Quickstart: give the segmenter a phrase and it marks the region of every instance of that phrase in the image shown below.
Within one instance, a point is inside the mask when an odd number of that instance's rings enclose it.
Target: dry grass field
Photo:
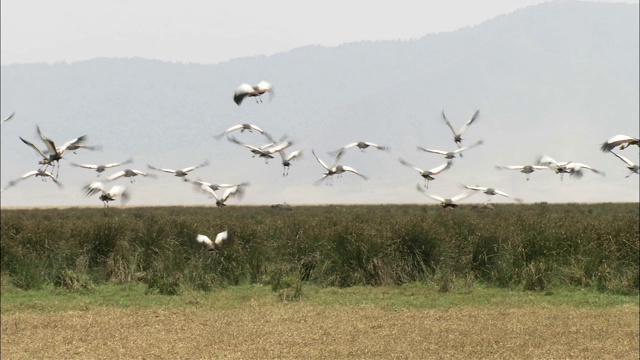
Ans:
[[[157,309],[149,310],[108,309],[88,311],[72,311],[53,314],[15,314],[2,317],[2,359],[100,358],[104,359],[125,358],[222,358],[255,359],[293,358],[334,359],[355,358],[362,359],[385,358],[549,358],[638,359],[638,309],[630,306],[612,309],[539,308],[524,309],[470,308],[446,309],[406,309],[400,310],[364,307],[324,307],[305,304],[258,306],[218,311],[214,308],[202,309]]]
[[[564,300],[562,294],[544,295],[516,291],[474,290],[470,292],[446,294],[414,287],[409,289],[314,289],[297,302],[282,302],[270,289],[223,290],[215,294],[193,293],[173,297],[141,295],[140,300],[152,302],[109,304],[108,295],[94,293],[86,297],[60,294],[48,296],[42,301],[9,299],[2,313],[2,359],[86,359],[143,358],[148,359],[209,358],[254,359],[377,359],[400,358],[420,359],[435,358],[509,358],[638,359],[638,306],[633,297],[623,297],[620,306],[603,297],[610,304],[599,305],[599,296],[591,294],[579,300],[573,294]]]

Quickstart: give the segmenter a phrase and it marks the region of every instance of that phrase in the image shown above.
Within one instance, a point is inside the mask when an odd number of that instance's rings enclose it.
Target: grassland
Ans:
[[[538,205],[498,205],[493,212],[462,207],[450,212],[434,206],[335,206],[299,207],[292,211],[277,211],[266,207],[82,209],[2,210],[2,358],[339,358],[638,358],[639,204]],[[206,252],[194,242],[196,233],[212,235],[227,228],[233,239],[217,254]]]

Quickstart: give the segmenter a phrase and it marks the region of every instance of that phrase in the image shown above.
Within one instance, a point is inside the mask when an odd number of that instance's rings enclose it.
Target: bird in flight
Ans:
[[[245,97],[257,97],[256,102],[262,103],[261,95],[267,92],[272,93],[272,84],[266,81],[261,81],[258,85],[254,86],[244,83],[242,84],[235,90],[233,99],[235,103],[240,106]]]
[[[474,114],[471,119],[464,124],[462,126],[458,132],[455,131],[450,122],[446,117],[446,116],[443,109],[442,115],[443,119],[446,124],[450,129],[454,136],[454,140],[456,144],[460,147],[460,144],[462,140],[462,135],[471,124],[475,121],[476,121],[479,115],[479,110],[477,110]]]

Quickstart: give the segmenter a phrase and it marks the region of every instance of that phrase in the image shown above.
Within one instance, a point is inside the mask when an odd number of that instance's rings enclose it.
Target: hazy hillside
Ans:
[[[74,63],[8,65],[1,68],[1,117],[16,111],[16,118],[2,127],[2,185],[35,168],[36,153],[20,142],[19,135],[41,145],[34,130],[37,123],[46,135],[60,142],[88,133],[90,144],[102,144],[104,151],[70,153],[59,171],[65,190],[32,178],[2,193],[2,206],[55,205],[100,205],[97,199],[82,199],[80,187],[96,178],[92,171],[70,167],[68,161],[97,164],[135,158],[132,168],[147,170],[147,164],[178,169],[210,159],[212,166],[194,171],[193,177],[212,182],[252,182],[243,203],[357,203],[416,202],[433,203],[415,190],[415,184],[423,182],[417,173],[397,163],[400,156],[422,168],[432,168],[444,162],[441,156],[416,151],[416,145],[443,150],[455,149],[451,133],[439,117],[443,109],[457,129],[479,108],[481,118],[465,132],[464,144],[483,139],[486,145],[469,151],[428,187],[433,193],[448,197],[460,193],[459,183],[496,187],[532,202],[638,201],[638,176],[624,178],[628,173],[619,159],[598,150],[599,143],[616,134],[639,135],[639,5],[580,2],[551,2],[525,9],[455,32],[428,35],[418,40],[351,43],[332,48],[309,46],[276,55],[244,58],[213,65],[169,63],[143,59],[98,59]],[[252,158],[247,149],[211,137],[238,123],[253,123],[278,136],[289,134],[297,143],[291,150],[303,149],[305,157],[291,167],[290,176],[284,178],[278,157],[265,166],[263,159]],[[158,204],[207,204],[211,201],[169,174],[159,173],[159,180],[141,179],[131,186],[131,205]],[[361,139],[391,146],[391,153],[352,150],[340,161],[371,177],[368,182],[346,173],[331,186],[312,186],[324,171],[311,154],[311,149],[329,163],[327,152]],[[578,161],[606,171],[606,178],[588,172],[582,180],[561,179],[552,173],[534,173],[528,183],[523,174],[495,170],[494,165],[525,165],[544,153],[565,161]],[[239,107],[232,101],[233,91],[241,82],[255,83],[266,79],[274,84],[274,98],[259,105],[249,98]],[[265,141],[257,134],[236,134],[241,139],[259,147]],[[638,163],[636,148],[624,150],[623,155]],[[486,195],[475,195],[470,202],[486,201]]]

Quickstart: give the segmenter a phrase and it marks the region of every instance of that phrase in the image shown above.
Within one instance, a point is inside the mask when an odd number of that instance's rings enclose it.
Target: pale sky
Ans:
[[[462,0],[398,1],[333,0],[318,2],[309,2],[288,0],[262,1],[248,0],[240,2],[188,0],[178,2],[142,0],[135,1],[41,0],[1,0],[1,64],[74,62],[102,57],[138,57],[172,62],[214,64],[242,57],[274,54],[309,45],[336,46],[351,42],[385,40],[412,40],[434,33],[451,31],[480,24],[497,16],[507,14],[522,8],[547,2],[543,0],[503,0],[481,1]],[[560,201],[617,201],[637,198],[637,185],[630,191],[619,191],[620,198],[603,200],[600,189],[611,189],[605,179],[587,174],[585,181],[561,182],[550,174],[537,174],[553,182],[553,187],[564,186],[555,190],[560,196],[553,197],[544,186],[530,182],[539,189],[527,192],[517,187],[508,189],[529,202],[556,199]],[[18,191],[42,191],[31,195],[32,200],[49,204],[74,205],[90,203],[79,196],[65,198],[69,203],[62,204],[60,195],[34,181],[28,189],[26,183],[4,194],[3,205],[26,204]],[[377,197],[372,199],[369,192],[349,195],[353,203],[412,201],[434,203],[419,197],[412,183],[400,199],[394,189],[376,189]],[[324,187],[309,193],[310,184],[289,190],[306,196],[305,203],[320,203],[340,198],[337,189]],[[145,205],[143,199],[150,199],[155,188],[143,194],[144,188],[137,188],[133,206]],[[12,169],[5,177],[3,168],[3,187],[22,172]],[[614,176],[621,178],[626,174],[614,158],[610,167],[619,171]],[[342,191],[348,191],[348,184],[359,184],[360,179],[350,179],[347,175]],[[461,190],[452,182],[449,191],[439,195],[452,196]],[[198,204],[211,204],[210,200],[197,194]],[[569,185],[578,194],[576,198],[567,197]],[[624,184],[637,184],[639,178],[635,175]],[[480,194],[472,202],[483,202],[486,196]],[[524,187],[529,184],[520,176],[518,186]],[[306,159],[320,172],[309,153]],[[602,134],[602,142],[617,132]],[[256,197],[246,199],[243,204],[255,203]],[[3,117],[16,109],[2,109]],[[634,1],[606,1],[638,4]],[[512,179],[523,174],[508,174]],[[182,201],[189,202],[192,197],[185,197]],[[533,159],[530,150],[526,158]],[[280,172],[274,174],[281,181]],[[279,202],[270,199],[261,201]],[[63,171],[73,171],[68,167]]]
[[[476,25],[496,16],[509,13],[521,8],[545,2],[541,0],[431,0],[427,1],[409,0],[382,1],[348,0],[310,1],[278,0],[213,1],[201,0],[167,1],[147,0],[120,0],[102,1],[80,0],[1,0],[1,64],[45,62],[72,62],[100,57],[139,57],[176,62],[214,64],[240,57],[274,54],[307,45],[337,46],[344,43],[368,40],[409,40],[433,33],[451,31],[464,27]],[[637,3],[637,1],[611,1]]]

